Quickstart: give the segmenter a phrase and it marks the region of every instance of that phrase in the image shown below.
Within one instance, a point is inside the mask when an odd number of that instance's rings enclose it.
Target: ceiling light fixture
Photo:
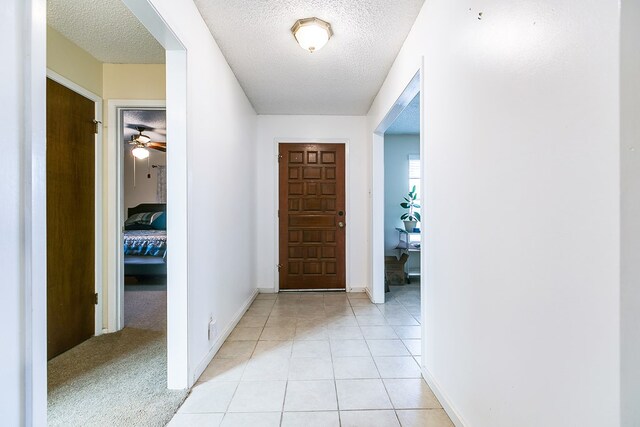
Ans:
[[[138,159],[144,159],[148,158],[150,154],[148,149],[142,143],[138,143],[132,150],[131,152],[134,157]]]
[[[331,26],[328,22],[315,17],[311,17],[297,20],[291,29],[294,36],[299,45],[304,49],[312,53],[321,49],[326,44],[333,34]]]
[[[141,126],[138,126],[138,135],[132,135],[130,144],[134,144],[134,148],[131,151],[132,155],[136,158],[141,160],[149,158],[150,153],[147,147],[147,143],[151,142],[151,138],[143,134],[145,128]]]

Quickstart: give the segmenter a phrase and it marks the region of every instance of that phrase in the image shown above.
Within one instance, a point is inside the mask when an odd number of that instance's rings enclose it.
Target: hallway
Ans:
[[[427,426],[440,427],[453,425],[421,376],[419,365],[420,346],[420,310],[419,285],[394,286],[387,295],[387,304],[373,305],[365,293],[298,293],[260,294],[216,355],[171,423],[171,427],[196,425],[229,426]]]

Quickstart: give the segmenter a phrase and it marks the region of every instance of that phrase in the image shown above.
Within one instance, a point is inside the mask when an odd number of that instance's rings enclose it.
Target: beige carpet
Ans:
[[[120,332],[92,338],[69,351],[51,360],[48,365],[48,420],[50,426],[165,426],[187,395],[186,391],[166,390],[166,292],[154,290],[125,291],[125,328]]]

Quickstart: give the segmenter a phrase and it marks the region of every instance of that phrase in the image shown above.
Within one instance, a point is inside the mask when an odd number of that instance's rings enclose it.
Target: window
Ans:
[[[420,197],[421,193],[421,188],[420,165],[420,154],[413,154],[408,156],[408,166],[409,174],[408,191],[411,191],[414,185],[416,188],[417,196],[416,203],[421,205]],[[418,212],[422,211],[418,208]]]

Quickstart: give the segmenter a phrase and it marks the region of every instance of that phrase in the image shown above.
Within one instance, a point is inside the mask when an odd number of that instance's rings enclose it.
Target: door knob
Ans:
[[[339,228],[344,228],[345,225],[344,222],[341,221],[339,222],[338,223]]]

